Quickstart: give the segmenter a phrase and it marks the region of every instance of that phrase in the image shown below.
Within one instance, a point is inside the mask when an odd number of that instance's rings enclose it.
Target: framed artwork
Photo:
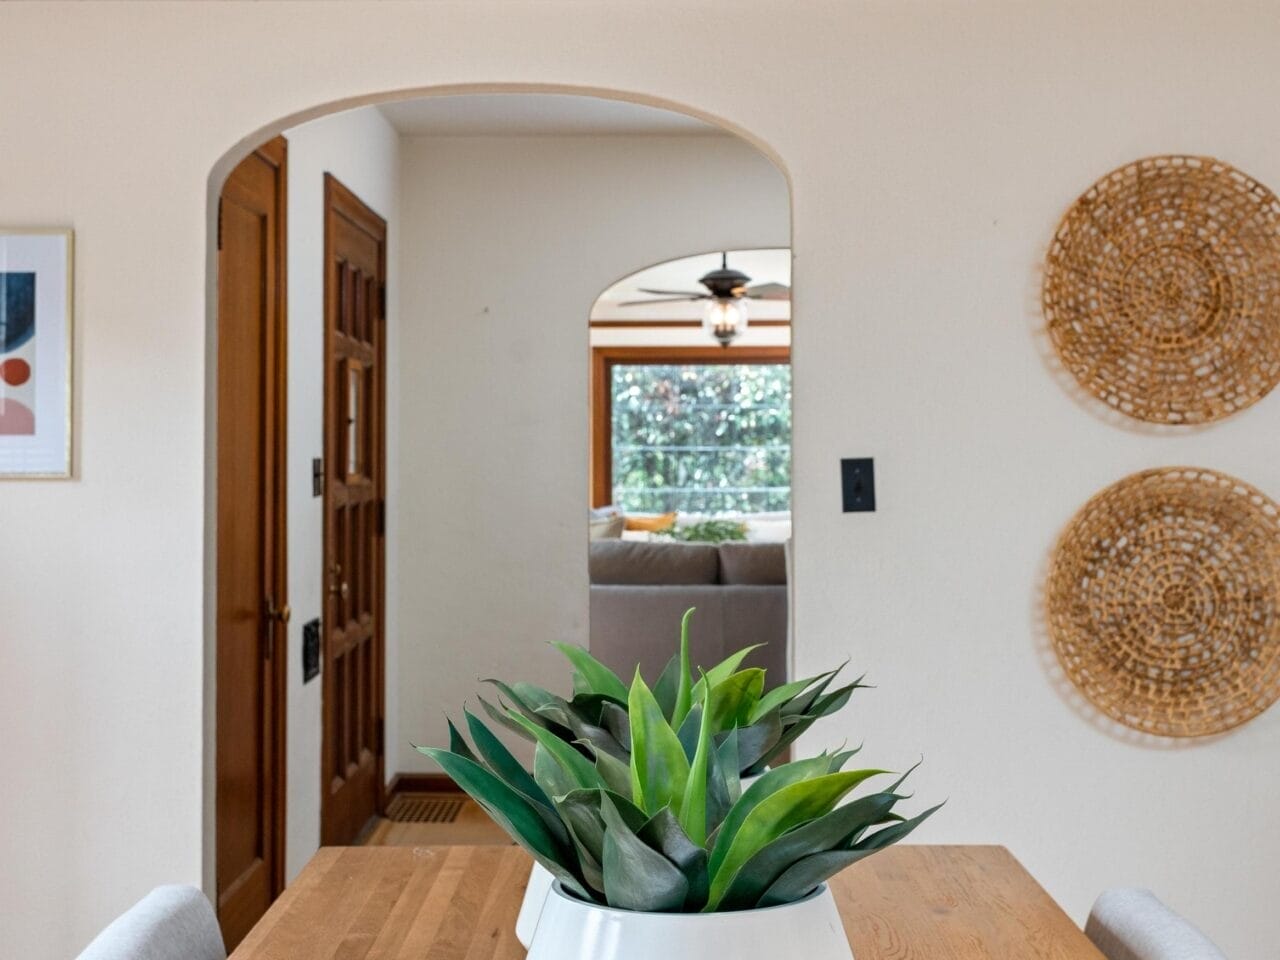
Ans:
[[[0,478],[69,478],[72,472],[71,389],[73,236],[70,229],[0,230]]]

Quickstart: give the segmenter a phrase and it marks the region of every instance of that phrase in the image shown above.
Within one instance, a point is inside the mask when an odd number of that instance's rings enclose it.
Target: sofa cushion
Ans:
[[[719,572],[719,554],[715,545],[672,542],[643,542],[624,540],[596,540],[589,544],[589,579],[591,584],[679,585],[717,584]]]
[[[787,581],[787,571],[785,547],[783,543],[757,543],[725,542],[718,545],[720,569],[720,582],[727,585],[785,585]]]
[[[681,619],[687,609],[697,608],[690,621],[690,654],[692,663],[709,669],[724,658],[723,616],[722,603],[724,588],[716,585],[661,586],[655,585],[593,585],[590,589],[590,652],[629,683],[638,665],[648,684],[654,685],[668,661],[679,648]]]
[[[598,517],[592,517],[589,521],[589,539],[593,541],[603,539],[620,539],[625,528],[626,519],[623,515],[619,514],[614,516]]]

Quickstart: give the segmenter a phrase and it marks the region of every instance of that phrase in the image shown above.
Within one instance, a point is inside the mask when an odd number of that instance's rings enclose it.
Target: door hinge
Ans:
[[[376,755],[381,756],[385,754],[385,720],[382,716],[378,718],[376,732]]]
[[[217,210],[216,235],[216,249],[220,252],[223,248],[223,200],[219,198]]]
[[[385,499],[380,499],[377,506],[376,531],[378,536],[385,536],[386,528],[386,506]]]
[[[386,320],[387,306],[387,292],[385,283],[381,283],[379,286],[379,319]]]

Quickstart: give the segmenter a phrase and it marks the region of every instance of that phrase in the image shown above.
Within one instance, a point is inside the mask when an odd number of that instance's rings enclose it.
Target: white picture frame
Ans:
[[[72,477],[73,232],[69,229],[44,229],[0,229],[0,479],[64,479]]]

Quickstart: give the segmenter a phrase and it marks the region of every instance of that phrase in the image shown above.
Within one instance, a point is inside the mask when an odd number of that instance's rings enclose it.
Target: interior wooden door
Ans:
[[[351,844],[381,810],[383,799],[384,606],[385,292],[386,223],[336,179],[325,176],[325,418],[324,553],[327,598],[324,622],[324,742],[322,756],[322,844]]]
[[[220,197],[218,230],[216,636],[216,877],[218,914],[228,949],[235,946],[283,889],[285,796],[285,646],[282,627],[289,615],[286,600],[285,421],[286,366],[285,249],[286,144],[278,137],[244,160],[229,177]]]

